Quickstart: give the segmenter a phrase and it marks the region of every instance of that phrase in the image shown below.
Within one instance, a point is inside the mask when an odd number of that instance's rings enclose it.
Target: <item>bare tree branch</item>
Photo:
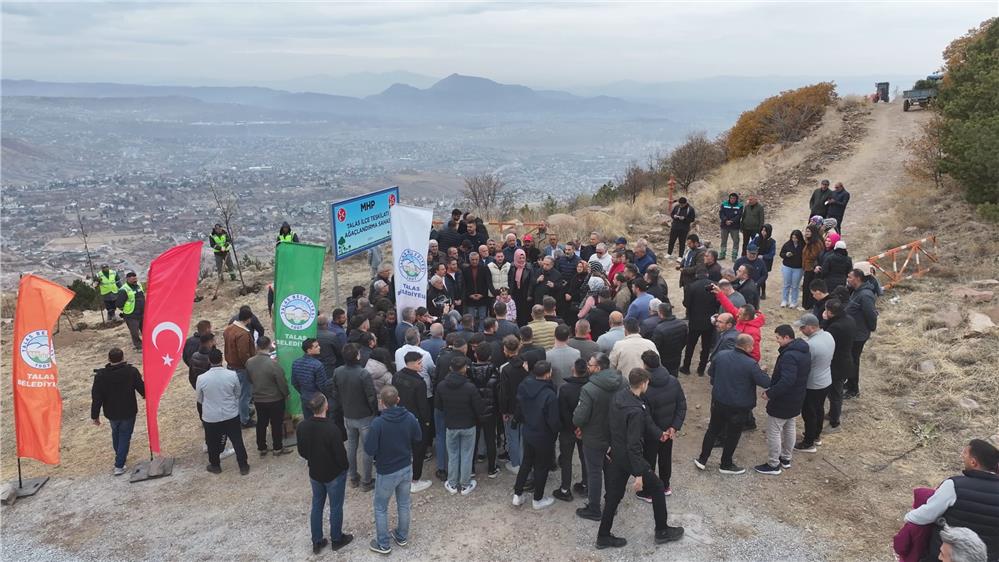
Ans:
[[[674,176],[679,187],[686,191],[693,182],[703,178],[709,171],[721,164],[724,160],[724,155],[715,143],[708,140],[704,131],[689,134],[684,143],[673,149],[668,158],[668,164],[669,172]]]
[[[493,214],[499,209],[502,198],[502,191],[506,184],[499,177],[489,173],[485,173],[465,178],[465,186],[462,193],[471,208],[475,209],[480,214],[487,218],[494,218]]]

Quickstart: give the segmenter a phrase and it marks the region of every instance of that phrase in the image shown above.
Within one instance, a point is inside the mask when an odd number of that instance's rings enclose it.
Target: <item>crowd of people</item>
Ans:
[[[429,238],[426,306],[404,308],[396,314],[393,267],[372,257],[372,283],[354,287],[343,307],[317,317],[317,335],[302,342],[303,354],[286,374],[273,358],[271,341],[250,307],[242,307],[223,330],[223,350],[218,349],[210,321],[201,321],[183,350],[204,431],[209,472],[221,472],[221,459],[234,454],[242,475],[250,471],[240,428],[255,428],[259,455],[292,453],[282,443],[290,383],[300,397],[304,420],[297,425],[297,452],[308,461],[313,497],[311,520],[313,550],[342,548],[354,539],[344,528],[343,503],[347,486],[372,493],[376,532],[369,549],[385,554],[409,541],[411,495],[433,486],[423,467],[433,458],[436,477],[449,494],[468,496],[478,488],[477,475],[495,480],[504,468],[514,475],[511,504],[540,510],[582,497],[576,516],[597,522],[596,549],[622,547],[628,541],[612,533],[615,514],[632,477],[635,497],[652,505],[655,543],[680,540],[684,529],[669,525],[666,498],[672,494],[672,448],[688,414],[682,381],[707,375],[711,385],[711,407],[695,468],[706,470],[714,448],[721,448],[718,472],[729,476],[747,472],[734,458],[742,433],[758,427],[754,409],[762,396],[767,455],[753,470],[774,477],[791,468],[794,453],[818,453],[824,434],[843,431],[842,401],[859,396],[861,353],[877,327],[876,302],[882,291],[868,262],[852,262],[840,226],[850,194],[824,180],[811,199],[809,219],[779,244],[759,199],[732,194],[718,207],[719,251],[694,231],[698,215],[683,197],[670,211],[669,246],[661,259],[647,240],[606,239],[594,231],[586,240],[564,240],[544,224],[534,232],[491,238],[482,219],[457,209]],[[993,451],[975,441],[965,459],[982,474],[935,493],[939,498],[907,521],[923,525],[941,515],[954,528],[962,524],[982,534],[980,522],[999,522]],[[102,402],[108,419],[134,418],[136,392],[142,393],[141,377],[115,349],[95,382],[93,419]],[[780,308],[798,309],[797,322],[767,328],[767,281],[775,259],[781,259]],[[981,518],[967,517],[969,495],[984,488],[992,496]],[[114,429],[115,471],[124,469],[129,427]],[[665,272],[677,272],[684,317],[676,315]],[[760,366],[763,347],[774,345],[778,357],[769,372]],[[396,497],[398,525],[390,531],[388,506]],[[330,534],[323,533],[323,511],[329,503]],[[128,408],[107,409],[112,401],[131,402]],[[993,548],[996,535],[981,535]],[[107,396],[99,400],[98,380]]]

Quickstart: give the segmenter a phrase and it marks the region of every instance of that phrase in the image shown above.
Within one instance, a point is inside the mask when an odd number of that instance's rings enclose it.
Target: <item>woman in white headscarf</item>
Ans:
[[[583,302],[577,315],[577,320],[586,317],[592,307],[596,306],[599,301],[599,293],[606,287],[606,283],[602,278],[595,276],[590,276],[588,283],[588,288],[589,292]]]

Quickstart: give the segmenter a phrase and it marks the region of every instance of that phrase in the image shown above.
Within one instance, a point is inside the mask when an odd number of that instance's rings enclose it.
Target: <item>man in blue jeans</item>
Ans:
[[[498,410],[502,416],[509,460],[507,464],[507,469],[514,474],[518,474],[522,458],[521,437],[521,426],[513,416],[515,409],[517,388],[522,381],[527,378],[526,361],[520,354],[521,342],[516,336],[508,335],[502,339],[502,347],[507,363],[501,367],[497,388]]]
[[[392,495],[396,497],[398,512],[398,522],[391,539],[400,546],[407,546],[409,537],[413,448],[422,442],[422,429],[414,414],[399,405],[399,392],[393,385],[385,385],[379,395],[380,404],[385,408],[372,423],[364,443],[365,452],[375,461],[377,473],[374,492],[373,509],[375,518],[376,536],[370,543],[370,550],[382,554],[391,553],[388,525],[388,505]]]
[[[144,397],[144,384],[140,373],[135,367],[124,361],[123,351],[117,347],[109,351],[108,358],[109,362],[104,368],[97,371],[92,388],[91,420],[96,427],[100,425],[99,415],[102,408],[112,430],[112,443],[115,454],[113,473],[116,477],[124,473],[137,411],[136,392]]]
[[[332,393],[334,410],[342,413],[348,441],[347,450],[351,488],[361,486],[363,491],[371,491],[374,487],[372,480],[372,459],[363,451],[363,444],[374,416],[378,413],[377,400],[371,375],[360,365],[360,349],[357,344],[349,343],[342,348],[342,355],[346,364],[336,369],[333,374]],[[358,471],[357,460],[359,445],[363,470],[363,475]]]
[[[452,495],[460,491],[462,495],[468,495],[474,490],[477,484],[471,477],[477,425],[484,412],[484,404],[476,386],[466,376],[468,359],[463,356],[455,356],[450,359],[450,372],[438,385],[435,395],[435,406],[444,412],[448,457],[447,481],[444,488]]]
[[[313,396],[308,405],[312,416],[299,423],[297,430],[297,447],[300,456],[308,461],[309,473],[312,492],[312,501],[310,521],[313,551],[317,555],[328,543],[335,552],[353,541],[353,535],[343,532],[343,507],[348,464],[346,451],[343,445],[343,436],[335,422],[329,419],[327,398],[320,392]],[[328,496],[330,504],[330,539],[324,538],[322,529],[323,511]]]

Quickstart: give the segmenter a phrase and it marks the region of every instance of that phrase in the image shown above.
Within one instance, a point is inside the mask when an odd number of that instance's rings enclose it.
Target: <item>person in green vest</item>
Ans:
[[[288,222],[283,222],[277,236],[277,244],[284,242],[299,242],[299,239],[296,233],[293,232]]]
[[[142,285],[138,282],[136,273],[130,270],[125,277],[125,282],[119,290],[116,303],[116,307],[122,310],[121,314],[128,328],[134,348],[140,352],[142,348],[141,334],[145,297]]]
[[[108,264],[103,264],[94,279],[95,285],[98,289],[107,313],[107,321],[111,322],[117,306],[117,298],[121,283],[120,277],[116,271],[111,270]]]
[[[223,266],[229,273],[230,280],[236,280],[235,268],[231,253],[231,237],[220,223],[216,223],[212,231],[209,236],[209,242],[214,254],[217,273],[220,281],[224,281]]]

